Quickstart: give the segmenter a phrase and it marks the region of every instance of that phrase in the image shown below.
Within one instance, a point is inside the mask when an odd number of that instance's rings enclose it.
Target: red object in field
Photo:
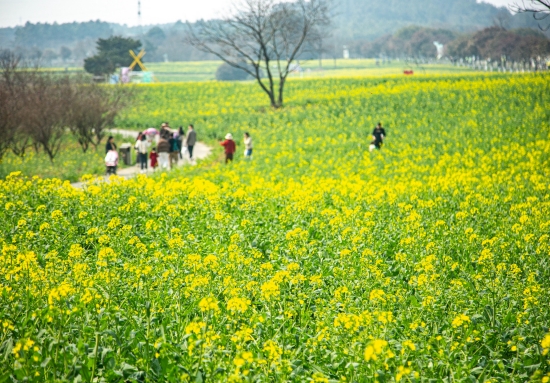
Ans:
[[[412,70],[405,70],[404,73],[406,75],[413,75],[414,73],[414,71]]]

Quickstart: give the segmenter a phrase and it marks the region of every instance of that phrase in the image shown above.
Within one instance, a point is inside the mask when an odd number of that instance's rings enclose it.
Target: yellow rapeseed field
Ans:
[[[265,108],[266,100],[254,84],[191,83],[143,85],[141,101],[118,122],[121,127],[144,127],[168,120],[174,126],[195,123],[200,140],[213,140],[231,131],[239,143],[235,162],[226,166],[214,158],[196,166],[157,176],[88,184],[82,191],[61,180],[30,178],[15,172],[0,183],[0,382],[146,382],[548,382],[550,378],[550,77],[546,75],[443,76],[330,79],[290,82],[286,108],[274,111]],[[382,151],[369,152],[370,132],[380,119],[389,133]],[[248,130],[254,141],[254,160],[243,160],[242,134]]]

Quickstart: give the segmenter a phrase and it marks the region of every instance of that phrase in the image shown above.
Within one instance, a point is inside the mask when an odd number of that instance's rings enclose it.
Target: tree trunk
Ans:
[[[275,109],[279,108],[279,106],[276,101],[275,96],[273,93],[269,93],[269,95],[271,106]]]
[[[283,107],[283,101],[284,87],[286,80],[285,76],[280,79],[278,94],[278,107]]]
[[[51,163],[53,164],[54,163],[54,159],[55,155],[50,149],[47,145],[42,144],[44,150],[47,154],[49,158]]]

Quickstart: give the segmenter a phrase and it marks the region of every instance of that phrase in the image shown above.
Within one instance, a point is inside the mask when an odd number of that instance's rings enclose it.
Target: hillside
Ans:
[[[478,3],[474,0],[417,0],[413,2],[406,0],[388,0],[384,1],[374,0],[342,0],[341,5],[337,9],[337,25],[339,29],[338,33],[342,38],[355,40],[362,39],[372,40],[385,34],[392,33],[405,26],[412,25],[435,27],[443,27],[460,31],[475,30],[493,24],[493,19],[501,9],[487,3]]]
[[[379,38],[396,32],[404,27],[412,25],[434,28],[441,28],[455,32],[473,32],[498,23],[505,23],[507,28],[537,28],[537,23],[529,14],[513,15],[506,9],[473,0],[417,0],[413,2],[406,0],[337,0],[334,7],[334,23],[331,38],[326,41],[324,51],[326,57],[340,57],[342,45],[348,45],[351,49],[352,57],[361,57],[362,46]],[[0,49],[13,49],[30,59],[41,59],[44,65],[62,66],[73,65],[80,66],[84,58],[88,57],[94,53],[96,39],[116,35],[138,38],[143,42],[148,53],[145,61],[151,62],[170,61],[194,61],[214,58],[197,51],[183,43],[185,25],[180,21],[170,24],[135,27],[98,21],[82,23],[52,24],[37,24],[27,23],[23,26],[14,28],[0,28]]]

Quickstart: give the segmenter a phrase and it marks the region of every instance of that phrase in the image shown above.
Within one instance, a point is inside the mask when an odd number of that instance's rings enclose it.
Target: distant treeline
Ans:
[[[9,28],[0,28],[0,50],[9,50],[25,59],[39,61],[42,66],[81,66],[86,58],[93,56],[96,52],[96,43],[98,39],[113,36],[134,37],[143,42],[148,55],[142,61],[157,62],[167,59],[171,61],[194,61],[214,58],[196,50],[183,42],[186,25],[180,21],[175,23],[158,26],[130,27],[98,21],[91,21],[84,23],[52,24],[39,24],[26,23],[23,27]]]
[[[512,29],[507,29],[497,26],[490,27],[473,33],[458,33],[450,30],[410,26],[402,29],[392,35],[388,35],[371,42],[364,43],[355,47],[361,56],[383,58],[402,58],[435,59],[438,54],[435,42],[441,43],[444,47],[442,55],[451,60],[469,57],[475,57],[479,59],[500,60],[504,55],[508,60],[523,61],[540,56],[546,57],[550,55],[550,40],[539,30],[526,28]]]
[[[499,8],[486,3],[479,3],[475,0],[340,0],[335,2],[333,26],[323,33],[326,37],[319,46],[312,49],[307,58],[326,57],[342,57],[343,46],[348,47],[351,57],[377,57],[382,54],[393,55],[420,55],[433,56],[435,51],[434,40],[446,45],[457,38],[463,41],[471,34],[488,27],[496,26],[502,29],[513,30],[525,28],[538,29],[538,22],[529,14],[512,14],[505,8]],[[26,58],[39,61],[46,66],[82,66],[85,58],[96,54],[96,40],[115,35],[140,39],[147,52],[144,62],[175,61],[194,61],[214,58],[184,43],[185,23],[181,21],[175,23],[152,26],[134,27],[97,21],[81,23],[55,24],[27,23],[23,26],[14,28],[0,28],[0,49],[9,49]],[[419,26],[412,29],[406,29],[412,25]]]

